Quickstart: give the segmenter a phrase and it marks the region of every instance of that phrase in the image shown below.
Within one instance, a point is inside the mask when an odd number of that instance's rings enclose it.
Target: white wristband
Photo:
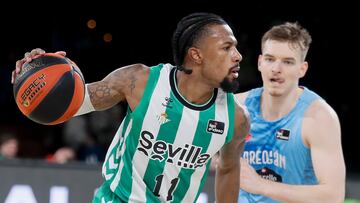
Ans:
[[[95,111],[95,109],[91,102],[90,97],[88,91],[88,87],[87,89],[88,84],[86,84],[85,87],[85,93],[84,100],[82,105],[78,111],[74,116],[74,117],[77,116],[92,112],[93,111]]]

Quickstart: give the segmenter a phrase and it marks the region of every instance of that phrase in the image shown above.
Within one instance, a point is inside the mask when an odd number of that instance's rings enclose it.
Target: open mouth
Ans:
[[[232,74],[234,78],[238,78],[239,74],[239,70],[241,69],[237,66],[233,68],[230,70],[231,76]]]

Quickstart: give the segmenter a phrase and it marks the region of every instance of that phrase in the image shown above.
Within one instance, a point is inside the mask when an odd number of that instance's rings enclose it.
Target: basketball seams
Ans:
[[[61,117],[68,108],[72,100],[74,92],[75,84],[73,77],[72,71],[66,71],[60,79],[55,81],[56,82],[49,92],[41,101],[39,105],[30,113],[29,117],[33,120],[39,123],[45,124],[49,124],[53,122],[57,123],[56,120]]]
[[[72,75],[75,83],[74,84],[74,92],[72,96],[71,102],[68,107],[64,114],[61,117],[54,121],[48,124],[52,125],[64,122],[67,119],[72,117],[82,105],[85,93],[85,86],[83,85],[84,83],[81,76],[76,72],[73,70]]]

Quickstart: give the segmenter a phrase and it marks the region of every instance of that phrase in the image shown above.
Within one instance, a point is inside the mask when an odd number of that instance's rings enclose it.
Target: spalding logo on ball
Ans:
[[[73,62],[67,58],[57,54],[51,53],[47,53],[41,55],[30,62],[24,64],[21,71],[15,79],[14,86],[13,85],[14,96],[18,107],[23,114],[35,122],[46,125],[55,125],[69,120],[79,109],[83,102],[85,90],[85,83],[81,73]]]

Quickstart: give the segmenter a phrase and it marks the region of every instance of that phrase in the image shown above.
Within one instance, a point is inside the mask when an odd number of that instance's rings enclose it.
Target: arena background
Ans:
[[[18,5],[4,5],[0,7],[0,23],[1,29],[0,42],[0,103],[1,109],[0,132],[11,131],[16,133],[20,140],[19,159],[41,159],[63,144],[62,131],[64,124],[53,126],[43,126],[35,123],[24,117],[18,109],[14,101],[10,79],[16,60],[22,58],[25,52],[40,46],[48,52],[63,50],[67,52],[67,56],[78,64],[88,82],[100,80],[117,67],[135,63],[143,63],[149,65],[155,65],[159,63],[172,62],[171,37],[177,23],[184,15],[196,11],[214,12],[225,18],[232,26],[239,43],[239,49],[244,59],[241,64],[239,92],[261,85],[260,75],[256,68],[257,57],[260,52],[260,39],[262,34],[274,24],[285,21],[297,21],[309,30],[313,38],[313,42],[309,51],[307,60],[310,65],[308,73],[300,83],[320,94],[338,113],[342,129],[342,140],[349,181],[356,184],[360,173],[360,165],[358,149],[359,134],[357,124],[357,97],[359,84],[357,80],[359,65],[359,38],[357,33],[360,15],[353,4],[344,1],[331,3],[314,3],[302,1],[290,2],[266,2],[218,1],[213,3],[206,1],[180,1],[164,3],[153,3],[127,2],[126,6],[119,2],[100,1],[96,2],[79,2],[77,6],[67,2],[27,3],[18,3]],[[96,27],[90,30],[86,23],[91,19],[96,20]],[[106,33],[112,36],[109,42],[103,41]],[[356,187],[349,190],[353,191],[359,196],[360,188]],[[0,201],[5,198],[0,192]],[[0,183],[2,178],[0,173]]]

